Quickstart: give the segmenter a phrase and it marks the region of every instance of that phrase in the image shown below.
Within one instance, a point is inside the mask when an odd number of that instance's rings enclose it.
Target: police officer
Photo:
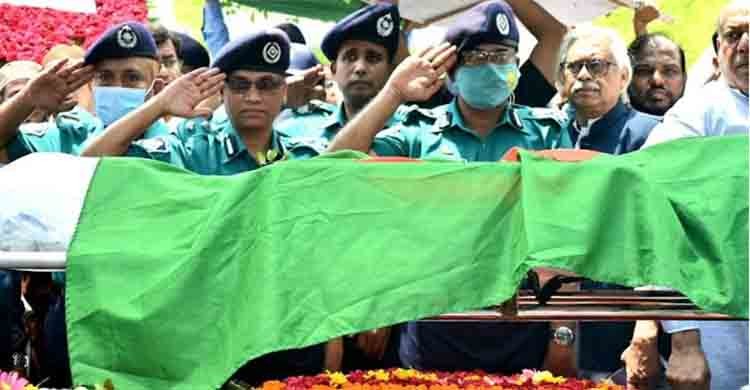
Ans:
[[[269,163],[287,158],[302,158],[314,156],[323,150],[323,146],[284,136],[273,128],[273,121],[280,111],[286,92],[285,78],[289,64],[290,48],[288,38],[279,29],[265,29],[245,36],[229,43],[220,51],[210,70],[202,68],[179,78],[133,113],[109,128],[84,151],[84,155],[129,155],[158,159],[203,174],[229,175],[253,170]],[[188,118],[178,125],[178,134],[133,143],[147,126],[164,114]],[[199,102],[217,92],[221,92],[227,116],[225,121],[208,121],[204,118],[211,112],[198,106]]]
[[[175,32],[175,35],[180,39],[180,49],[178,54],[181,64],[181,73],[185,74],[201,67],[208,67],[210,64],[210,58],[208,52],[202,44],[187,34],[179,32]]]
[[[354,12],[337,23],[325,36],[321,45],[322,51],[331,62],[331,72],[343,95],[343,101],[338,107],[321,102],[311,102],[309,109],[297,112],[292,117],[278,124],[278,129],[286,134],[320,138],[330,141],[341,128],[374,97],[383,86],[392,71],[399,43],[400,27],[400,18],[397,6],[384,3],[380,3],[367,6]],[[396,124],[395,120],[387,124]]]
[[[36,83],[30,83],[19,97],[0,109],[15,112],[11,114],[0,113],[0,126],[10,139],[8,144],[0,143],[0,147],[7,146],[8,158],[12,160],[32,152],[48,152],[79,153],[82,145],[92,134],[97,133],[144,102],[148,89],[154,81],[159,71],[157,49],[151,34],[142,24],[135,22],[126,22],[108,29],[86,52],[84,63],[65,72],[62,68],[54,68],[55,72],[48,72]],[[13,118],[37,109],[55,112],[66,96],[73,92],[67,86],[80,87],[91,79],[92,73],[95,112],[96,118],[84,110],[78,108],[56,115],[54,123],[21,127],[19,132],[15,131],[22,121]],[[159,120],[143,134],[145,138],[166,134],[169,128]]]
[[[570,146],[570,141],[564,131],[565,118],[556,111],[530,108],[513,104],[511,96],[519,78],[517,51],[519,36],[512,10],[504,1],[488,1],[474,7],[459,17],[449,29],[446,38],[450,42],[408,58],[396,68],[384,88],[367,108],[345,126],[333,141],[330,150],[351,149],[383,155],[396,155],[418,158],[435,157],[476,161],[498,161],[510,148],[517,146],[529,149],[547,149]],[[552,338],[558,331],[570,337],[575,324],[529,323],[525,324],[431,323],[412,322],[406,325],[401,337],[399,356],[404,365],[420,369],[456,370],[481,369],[492,372],[516,372],[529,367],[546,368],[563,375],[575,375],[575,362],[571,337]],[[412,110],[402,123],[377,135],[383,125],[402,102],[426,99],[443,85],[441,77],[457,63],[449,77],[457,96],[449,104],[430,110]]]

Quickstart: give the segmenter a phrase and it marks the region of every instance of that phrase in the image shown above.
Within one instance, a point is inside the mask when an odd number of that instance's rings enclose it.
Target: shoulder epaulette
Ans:
[[[147,152],[152,153],[164,153],[168,152],[167,144],[168,140],[162,136],[146,139],[141,139],[135,143],[144,148]]]
[[[28,123],[22,124],[19,128],[19,132],[29,135],[40,137],[44,136],[53,124],[49,122],[42,122],[40,123]]]

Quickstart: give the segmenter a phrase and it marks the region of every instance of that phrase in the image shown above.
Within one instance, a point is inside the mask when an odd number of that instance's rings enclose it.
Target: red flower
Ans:
[[[39,62],[50,48],[58,44],[74,44],[83,42],[85,48],[89,46],[98,36],[110,26],[125,21],[145,21],[147,17],[147,9],[146,0],[96,0],[97,10],[96,15],[66,12],[45,8],[20,6],[0,5],[0,59],[6,61],[21,60],[33,60]]]

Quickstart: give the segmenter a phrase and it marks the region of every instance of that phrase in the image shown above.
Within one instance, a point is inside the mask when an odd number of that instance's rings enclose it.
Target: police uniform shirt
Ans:
[[[573,145],[579,145],[581,149],[593,150],[605,153],[617,155],[627,153],[638,150],[643,146],[651,131],[660,121],[660,117],[639,112],[620,101],[607,113],[590,126],[579,142],[581,134],[580,129],[572,118],[567,128]]]
[[[312,101],[307,105],[311,107],[305,111],[296,110],[291,118],[280,121],[275,128],[287,136],[297,136],[315,138],[323,140],[326,145],[328,145],[348,121],[343,103],[340,103],[338,106],[319,101]],[[386,123],[385,128],[393,127],[400,123],[406,118],[409,113],[417,108],[416,106],[410,106],[402,105]]]
[[[41,152],[54,152],[79,155],[92,138],[101,134],[104,129],[101,121],[85,110],[80,108],[75,108],[74,110],[56,115],[53,121],[38,123],[30,123],[21,125],[15,137],[7,146],[8,158],[13,161],[30,153]],[[143,135],[141,139],[146,139],[165,135],[169,133],[169,127],[161,120],[154,123]]]
[[[254,170],[266,164],[287,159],[304,159],[316,156],[324,151],[324,146],[307,139],[288,137],[276,131],[272,131],[271,147],[265,155],[261,157],[250,155],[242,139],[233,128],[230,121],[225,121],[221,127],[215,129],[207,128],[211,126],[211,122],[199,118],[186,120],[178,126],[177,133],[134,142],[127,152],[128,156],[147,158],[158,160],[201,174],[212,175],[230,175]]]
[[[291,136],[320,137],[327,140],[332,139],[324,125],[328,123],[330,116],[334,114],[337,110],[335,105],[318,100],[313,100],[301,107],[284,110],[279,116],[273,125],[275,129],[286,135]]]
[[[521,147],[527,149],[552,149],[572,146],[564,129],[567,119],[562,112],[549,109],[532,108],[516,105],[505,111],[497,126],[483,139],[466,125],[459,111],[457,100],[455,98],[450,104],[430,110],[413,108],[399,125],[381,132],[373,141],[372,149],[376,154],[384,156],[400,156],[416,158],[440,158],[473,161],[499,161],[511,147]]]
[[[85,110],[76,107],[72,111],[61,113],[55,116],[53,121],[22,124],[13,140],[7,145],[8,159],[13,161],[30,153],[39,152],[56,152],[72,154],[79,154],[84,143],[91,135],[100,133],[103,128],[101,121]]]

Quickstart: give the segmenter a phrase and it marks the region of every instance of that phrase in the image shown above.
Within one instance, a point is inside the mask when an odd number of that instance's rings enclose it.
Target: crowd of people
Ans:
[[[410,54],[406,48],[408,23],[401,20],[397,7],[386,2],[365,6],[335,24],[320,45],[331,65],[320,64],[298,26],[287,23],[230,39],[218,0],[205,1],[203,34],[208,50],[190,36],[170,31],[160,25],[128,22],[113,26],[87,49],[65,44],[52,48],[41,64],[18,60],[0,67],[0,166],[35,152],[59,152],[87,156],[126,156],[156,159],[203,175],[230,175],[250,171],[284,159],[305,159],[336,150],[356,150],[381,156],[427,157],[471,161],[499,161],[510,148],[541,149],[574,148],[619,155],[679,138],[748,134],[748,32],[750,1],[735,0],[722,9],[713,37],[690,37],[714,43],[716,73],[700,89],[685,95],[687,72],[685,54],[679,43],[661,33],[648,33],[646,25],[659,14],[650,2],[638,8],[634,22],[638,37],[628,45],[615,30],[587,25],[565,27],[536,2],[525,0],[487,0],[460,14],[446,30],[445,43]],[[307,348],[276,352],[248,362],[233,378],[252,384],[268,379],[320,372],[398,366],[430,370],[481,370],[513,374],[527,368],[545,368],[559,375],[604,378],[624,366],[630,389],[737,389],[748,384],[748,322],[641,321],[626,323],[555,321],[527,323],[453,323],[413,322],[372,330]],[[64,319],[64,277],[0,271],[0,367],[13,367],[58,386],[70,385]],[[518,54],[520,21],[538,41],[523,65]],[[620,289],[625,287],[587,281],[569,288]]]

